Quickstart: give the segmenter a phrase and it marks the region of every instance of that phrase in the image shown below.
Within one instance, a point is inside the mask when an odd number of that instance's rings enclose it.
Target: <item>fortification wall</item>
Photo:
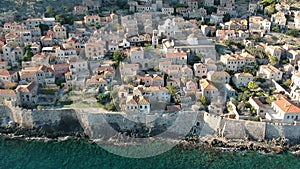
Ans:
[[[171,128],[170,132],[184,133],[189,126],[190,128],[190,133],[194,135],[205,136],[211,136],[213,135],[223,137],[230,139],[244,139],[249,137],[252,140],[270,140],[274,138],[285,137],[293,144],[300,143],[300,124],[290,125],[285,125],[278,123],[255,122],[251,121],[227,119],[204,112],[187,112],[187,116],[183,116],[183,114],[173,113],[161,115],[154,115],[150,117],[150,120],[148,124],[137,123],[126,118],[124,113],[117,113],[107,112],[101,109],[87,109],[75,110],[71,109],[35,110],[28,110],[0,105],[0,119],[4,118],[4,117],[17,123],[22,127],[29,128],[36,127],[40,127],[44,125],[56,126],[58,128],[72,131],[75,128],[82,128],[86,134],[95,139],[99,138],[115,136],[117,134],[116,130],[137,132],[146,127],[151,128],[152,132],[156,132],[159,133]]]
[[[276,138],[283,137],[287,139],[293,144],[299,144],[300,142],[300,124],[286,125],[287,124],[277,123],[266,123],[266,139],[270,140],[274,138]]]

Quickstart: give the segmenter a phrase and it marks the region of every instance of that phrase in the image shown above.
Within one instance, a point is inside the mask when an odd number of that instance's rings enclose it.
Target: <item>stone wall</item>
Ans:
[[[214,136],[223,137],[227,139],[238,139],[265,140],[282,137],[286,138],[293,144],[300,143],[300,124],[296,123],[293,125],[286,125],[279,123],[271,123],[229,119],[224,118],[204,112],[182,112],[163,114],[156,114],[149,116],[149,121],[146,123],[139,123],[128,119],[124,113],[107,112],[101,109],[78,109],[28,110],[17,108],[13,108],[8,106],[0,105],[0,113],[1,125],[4,118],[7,120],[14,122],[25,128],[37,128],[45,126],[51,126],[60,131],[66,131],[70,132],[77,131],[83,131],[93,139],[106,138],[114,137],[120,133],[131,133],[150,134],[154,136],[159,135],[162,133],[175,134],[182,136],[185,134],[197,135],[202,137],[207,136]]]
[[[266,123],[266,139],[270,140],[274,138],[276,138],[283,137],[287,139],[293,144],[299,144],[300,142],[300,124],[289,125],[285,125],[281,123]]]

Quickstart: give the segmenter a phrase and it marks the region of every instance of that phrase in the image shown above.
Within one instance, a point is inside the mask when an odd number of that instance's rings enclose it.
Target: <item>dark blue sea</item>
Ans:
[[[28,141],[24,140],[8,139],[0,137],[0,169],[62,169],[108,169],[186,169],[209,168],[223,169],[230,168],[236,169],[245,168],[267,169],[272,168],[284,169],[291,168],[300,169],[300,157],[295,157],[290,153],[286,153],[278,155],[273,155],[269,156],[250,151],[246,152],[239,152],[233,153],[210,149],[198,148],[190,150],[185,150],[177,148],[176,147],[171,150],[157,156],[147,158],[139,159],[121,157],[110,153],[106,151],[96,144],[92,144],[85,140],[69,140],[60,142]]]

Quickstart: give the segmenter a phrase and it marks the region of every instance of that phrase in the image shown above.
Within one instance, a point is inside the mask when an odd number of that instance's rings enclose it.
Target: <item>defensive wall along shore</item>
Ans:
[[[189,134],[193,135],[197,135],[201,137],[210,136],[225,138],[229,140],[231,139],[254,140],[254,141],[269,140],[280,137],[288,139],[291,144],[300,144],[300,123],[295,123],[291,125],[279,123],[258,122],[223,118],[222,117],[204,112],[182,112],[191,115],[189,116],[183,116],[182,120],[177,120],[180,114],[176,113],[172,113],[161,115],[154,115],[150,116],[150,120],[145,124],[133,121],[125,117],[125,113],[117,112],[108,112],[104,110],[96,108],[65,109],[27,110],[4,105],[0,105],[0,111],[1,125],[3,126],[7,125],[10,120],[25,128],[38,128],[47,125],[57,127],[58,129],[67,128],[67,130],[82,128],[85,133],[92,139],[97,139],[105,137],[111,137],[116,130],[128,132],[138,132],[148,127],[153,133],[170,132],[177,132],[181,134],[186,131],[187,127],[191,127]],[[171,131],[167,129],[171,127]]]

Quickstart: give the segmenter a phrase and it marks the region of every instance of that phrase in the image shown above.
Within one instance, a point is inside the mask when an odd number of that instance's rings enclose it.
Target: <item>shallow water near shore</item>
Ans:
[[[221,152],[221,150],[215,150],[207,148],[197,148],[189,150],[185,150],[177,148],[176,147],[169,151],[154,157],[139,159],[121,157],[110,153],[106,151],[96,144],[92,144],[85,140],[70,140],[59,142],[28,141],[17,139],[6,139],[0,136],[0,168],[6,169],[21,168],[33,169],[40,168],[46,169],[59,168],[99,168],[103,169],[134,168],[176,169],[187,168],[191,169],[195,168],[295,168],[300,169],[300,157],[296,157],[289,153],[268,156],[260,154],[256,152],[238,152],[234,153],[226,152]]]

